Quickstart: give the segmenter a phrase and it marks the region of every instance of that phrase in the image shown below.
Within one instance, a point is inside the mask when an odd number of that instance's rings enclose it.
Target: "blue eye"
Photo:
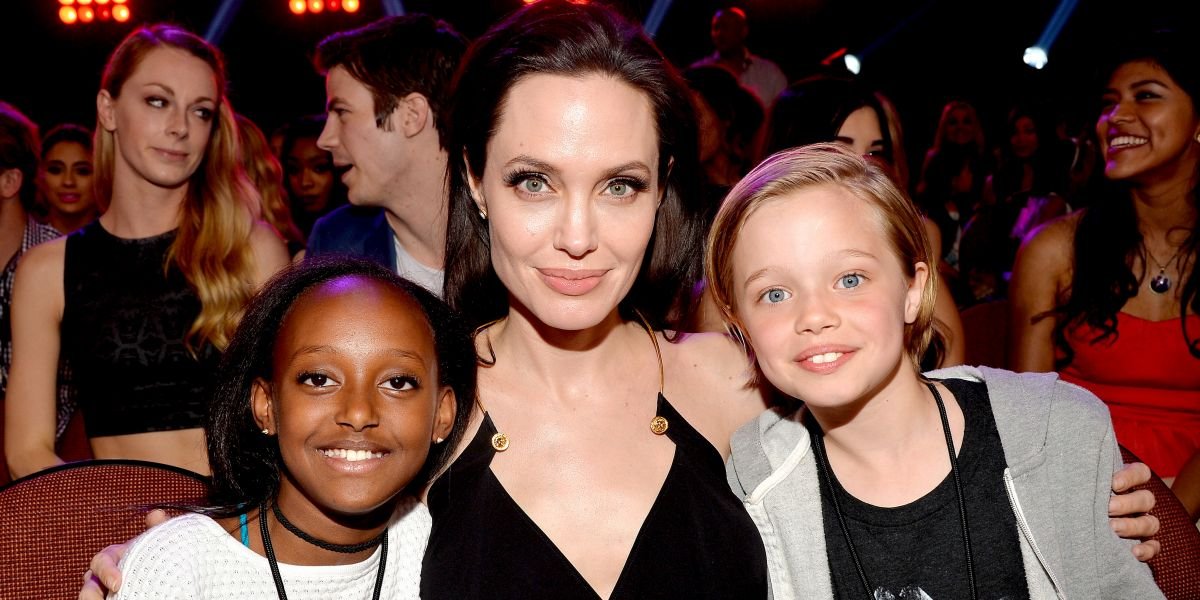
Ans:
[[[847,288],[854,288],[861,284],[862,276],[856,273],[852,273],[843,276],[838,280],[842,287]]]
[[[545,182],[536,178],[526,178],[519,184],[523,191],[534,193],[541,193],[545,191]]]
[[[772,288],[763,293],[760,299],[765,302],[771,304],[783,302],[791,297],[790,293],[784,290],[777,288]]]

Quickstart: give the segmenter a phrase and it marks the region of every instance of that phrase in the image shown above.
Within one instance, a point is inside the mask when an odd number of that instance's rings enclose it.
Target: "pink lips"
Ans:
[[[607,271],[603,270],[565,269],[536,269],[547,286],[559,293],[570,296],[579,296],[588,293],[598,285]]]
[[[826,374],[834,372],[854,356],[856,349],[846,346],[825,345],[807,349],[796,357],[795,361],[802,369],[819,374]],[[814,357],[828,357],[832,354],[841,355],[828,362],[817,363],[810,360]]]
[[[188,154],[189,153],[160,148],[153,148],[160,156],[169,161],[174,162],[183,162],[188,158]]]
[[[81,198],[81,195],[76,193],[61,193],[57,196],[60,203],[65,204],[73,204],[79,202]]]

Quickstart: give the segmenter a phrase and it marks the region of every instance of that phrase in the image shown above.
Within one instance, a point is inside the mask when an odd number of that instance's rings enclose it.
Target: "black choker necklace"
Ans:
[[[833,487],[833,476],[827,459],[822,430],[811,415],[804,421],[811,435],[814,456],[832,502],[838,522],[849,551],[850,556],[868,598],[875,598],[874,593],[861,562],[858,556],[836,493]],[[933,395],[938,408],[948,451],[958,504],[971,599],[978,599],[970,542],[966,509],[948,417],[942,398],[932,383],[925,383]]]
[[[277,504],[272,504],[272,511],[277,520],[291,533],[308,543],[326,550],[347,554],[354,554],[381,544],[385,540],[387,533],[386,528],[376,537],[361,543],[349,545],[334,544],[317,538],[300,529],[288,520],[283,514]]]
[[[283,526],[305,541],[321,547],[330,546],[330,550],[349,553],[358,551],[346,551],[335,548],[349,548],[362,545],[364,550],[375,545],[380,545],[379,561],[373,595],[373,600],[380,599],[387,559],[388,545],[386,528],[380,535],[365,543],[352,546],[331,544],[312,537],[297,528],[284,518],[277,505],[272,505],[273,513]],[[267,559],[271,570],[279,600],[287,600],[286,593],[268,529],[265,502],[260,508],[259,516],[261,537]]]

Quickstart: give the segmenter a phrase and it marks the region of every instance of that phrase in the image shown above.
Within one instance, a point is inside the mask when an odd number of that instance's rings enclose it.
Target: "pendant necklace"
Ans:
[[[375,545],[380,547],[377,571],[373,594],[373,600],[380,600],[388,551],[387,528],[378,536],[361,544],[349,545],[337,545],[311,536],[286,520],[276,504],[272,506],[273,512],[282,525],[304,541],[327,550],[349,554],[364,550]],[[264,549],[274,581],[278,599],[283,600],[287,598],[277,559],[276,558],[267,525],[267,512],[265,502],[260,508],[259,516],[261,537]]]
[[[1183,244],[1179,246],[1171,257],[1165,264],[1158,261],[1148,249],[1143,240],[1142,248],[1146,256],[1159,268],[1159,272],[1151,280],[1149,286],[1152,291],[1158,294],[1165,294],[1170,288],[1172,283],[1170,279],[1166,274],[1166,269],[1177,260],[1183,248]]]
[[[822,431],[812,415],[804,421],[811,435],[814,457],[833,505],[834,511],[851,559],[868,598],[875,598],[874,592],[855,547],[836,493],[833,485],[834,477],[829,466]],[[970,596],[973,600],[978,598],[969,533],[966,508],[951,431],[945,406],[940,394],[932,383],[925,383],[932,393],[938,408],[955,486]]]

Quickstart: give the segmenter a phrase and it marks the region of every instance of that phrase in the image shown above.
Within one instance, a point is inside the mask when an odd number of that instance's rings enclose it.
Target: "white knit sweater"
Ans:
[[[123,582],[119,591],[109,596],[110,600],[159,599],[195,599],[218,600],[276,598],[276,589],[267,559],[244,546],[211,518],[195,514],[186,514],[167,521],[136,538],[120,564]],[[431,527],[431,518],[425,506],[414,500],[403,500],[388,530],[388,556],[381,597],[390,600],[418,599],[421,565]],[[280,563],[279,567],[289,600],[372,599],[380,553],[377,549],[369,558],[356,564],[329,566],[303,566]]]

